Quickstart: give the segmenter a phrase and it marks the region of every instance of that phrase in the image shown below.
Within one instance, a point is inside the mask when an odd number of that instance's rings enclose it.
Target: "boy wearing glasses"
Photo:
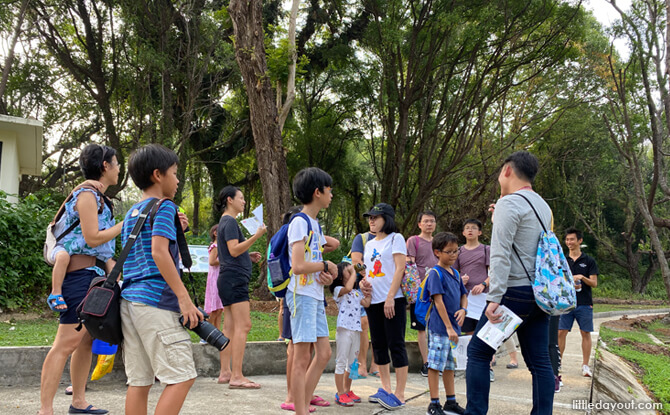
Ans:
[[[438,260],[438,264],[427,273],[425,287],[431,297],[432,305],[427,319],[428,347],[428,377],[431,401],[427,411],[427,415],[464,414],[465,410],[456,401],[455,395],[454,376],[455,363],[452,353],[452,344],[457,344],[459,339],[460,327],[464,323],[467,305],[467,292],[456,270],[452,267],[458,257],[458,239],[453,233],[441,232],[434,236],[432,244],[433,251]],[[444,407],[440,406],[439,395],[439,372],[443,372],[443,380],[446,396],[446,402]]]

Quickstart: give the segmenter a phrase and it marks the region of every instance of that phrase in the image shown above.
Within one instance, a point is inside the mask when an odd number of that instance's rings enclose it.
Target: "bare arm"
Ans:
[[[340,241],[335,238],[330,236],[324,235],[326,241],[323,252],[326,253],[335,251],[339,246],[340,245]]]
[[[346,284],[342,287],[339,293],[339,297],[347,294],[353,290],[353,287],[356,279],[355,275],[354,275],[349,278],[349,279]]]
[[[352,262],[353,265],[362,264],[364,264],[363,257],[363,253],[359,252],[352,252],[351,256]]]
[[[395,266],[395,270],[392,281],[384,306],[384,313],[387,318],[393,318],[395,314],[395,300],[394,298],[401,284],[402,278],[404,274],[406,261],[406,255],[399,253],[394,253],[393,256]]]
[[[83,191],[79,195],[75,208],[79,212],[82,235],[87,245],[94,248],[111,240],[120,234],[123,222],[118,223],[109,229],[99,230],[97,199],[97,195],[87,191]]]
[[[588,277],[585,276],[580,274],[576,274],[578,275],[575,275],[576,279],[580,279],[583,283],[593,288],[597,287],[597,274],[591,275]]]
[[[266,233],[267,228],[263,225],[258,228],[256,233],[246,241],[240,243],[238,239],[231,239],[226,242],[229,252],[233,257],[237,257],[248,251],[256,240],[258,240],[262,235]]]
[[[305,244],[304,240],[294,242],[291,247],[292,251],[292,262],[291,264],[293,273],[298,275],[315,273],[325,271],[325,268],[323,262],[309,262],[304,259],[305,251]],[[334,279],[337,275],[337,268],[335,264],[330,261],[326,261],[328,264],[328,272]]]
[[[184,317],[184,322],[188,322],[188,327],[193,328],[203,319],[203,315],[194,305],[181,279],[169,250],[169,240],[161,236],[152,236],[152,256],[161,274],[178,299],[179,308]]]
[[[210,251],[209,254],[209,265],[212,266],[219,266],[220,264],[218,257],[218,250],[216,247]]]
[[[433,305],[436,309],[446,328],[448,336],[450,341],[457,343],[458,341],[458,335],[453,328],[449,319],[446,308],[443,302],[442,294],[436,294],[432,296]]]

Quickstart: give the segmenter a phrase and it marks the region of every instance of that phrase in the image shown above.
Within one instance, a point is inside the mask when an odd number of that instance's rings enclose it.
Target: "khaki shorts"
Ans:
[[[148,386],[153,385],[155,376],[163,384],[177,384],[193,379],[197,376],[192,353],[190,336],[186,329],[180,325],[178,313],[122,299],[121,305],[122,328],[124,337],[123,356],[128,386]]]

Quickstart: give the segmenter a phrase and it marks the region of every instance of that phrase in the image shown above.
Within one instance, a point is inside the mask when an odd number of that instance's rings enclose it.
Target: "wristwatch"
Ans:
[[[485,281],[480,284],[484,285],[484,289],[485,288],[489,285],[485,282],[487,281]]]
[[[324,266],[324,272],[328,273],[328,266],[327,261],[323,260],[325,261],[322,261],[322,262]]]

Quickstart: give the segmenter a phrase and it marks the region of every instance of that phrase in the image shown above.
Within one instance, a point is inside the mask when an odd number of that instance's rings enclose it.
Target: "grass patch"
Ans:
[[[615,331],[605,327],[600,327],[600,336],[607,344],[610,351],[619,356],[631,362],[636,364],[642,369],[644,373],[641,380],[654,395],[663,405],[662,414],[670,414],[670,382],[667,381],[670,376],[670,357],[660,354],[648,354],[641,350],[633,344],[618,345],[614,340],[616,338],[624,338],[633,342],[639,343],[654,344],[644,331]]]
[[[598,312],[619,311],[637,310],[656,309],[670,308],[670,306],[666,304],[664,305],[645,305],[623,304],[594,304],[593,309],[594,313]]]
[[[19,320],[10,322],[0,322],[0,346],[50,346],[54,340],[58,326],[58,320],[56,316],[46,319]],[[251,311],[252,328],[248,337],[248,341],[275,341],[279,336],[279,330],[277,322],[278,313],[267,313]],[[327,316],[330,340],[335,340],[337,316]],[[409,329],[409,315],[407,319],[406,341],[416,341],[417,337],[416,331]],[[192,341],[196,343],[200,340],[196,333],[190,332]]]

